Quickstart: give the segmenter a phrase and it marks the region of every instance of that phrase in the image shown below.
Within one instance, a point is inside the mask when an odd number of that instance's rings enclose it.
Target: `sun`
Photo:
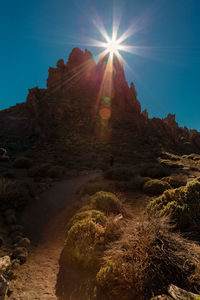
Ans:
[[[118,33],[120,24],[115,19],[113,22],[112,30],[112,34],[110,37],[104,26],[102,22],[97,18],[97,20],[93,20],[93,23],[105,41],[103,41],[91,39],[89,40],[91,41],[89,45],[95,47],[104,48],[104,49],[99,55],[101,58],[108,54],[111,58],[111,60],[116,56],[121,61],[125,64],[127,65],[126,61],[125,61],[120,52],[122,51],[124,52],[128,52],[136,54],[138,54],[138,47],[133,46],[125,44],[124,43],[125,41],[137,31],[136,26],[135,27],[133,23],[121,36],[118,36]]]
[[[110,40],[106,45],[106,48],[109,53],[113,54],[117,54],[119,49],[120,49],[120,46],[117,40],[115,39]]]

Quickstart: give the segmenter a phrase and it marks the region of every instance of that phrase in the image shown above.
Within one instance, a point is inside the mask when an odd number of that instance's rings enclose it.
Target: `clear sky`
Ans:
[[[103,49],[87,46],[90,38],[103,40],[100,34],[94,25],[94,21],[101,19],[110,35],[112,31],[113,11],[117,12],[118,20],[121,14],[119,36],[131,25],[136,32],[126,40],[126,44],[141,47],[137,49],[138,55],[122,52],[121,53],[131,69],[124,67],[128,83],[134,81],[142,109],[148,109],[149,117],[165,117],[169,112],[175,114],[179,125],[200,130],[200,0],[123,0],[119,1],[103,0],[76,0],[72,1],[64,0],[0,0],[0,33],[1,37],[0,48],[1,69],[0,76],[0,110],[26,100],[28,89],[37,86],[41,88],[45,88],[49,66],[55,66],[58,59],[63,58],[66,62],[71,51],[74,47],[87,48],[91,51],[95,58]]]

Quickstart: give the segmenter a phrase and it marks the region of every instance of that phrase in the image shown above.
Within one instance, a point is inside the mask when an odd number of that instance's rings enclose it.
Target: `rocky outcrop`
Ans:
[[[19,152],[26,145],[32,145],[39,140],[43,143],[47,140],[55,141],[57,139],[76,134],[83,136],[89,135],[99,139],[95,132],[100,132],[102,128],[102,115],[104,124],[106,115],[106,129],[111,142],[122,139],[125,143],[130,141],[131,137],[130,135],[135,136],[137,144],[139,142],[147,147],[153,146],[152,151],[163,148],[186,153],[196,152],[200,151],[200,135],[197,131],[179,127],[175,119],[175,115],[170,114],[162,120],[157,118],[149,119],[147,111],[141,112],[141,105],[137,98],[137,93],[133,83],[129,86],[126,80],[123,64],[117,56],[114,56],[112,65],[109,65],[109,55],[100,58],[97,64],[88,50],[83,51],[74,47],[66,64],[63,59],[59,59],[55,68],[50,67],[48,76],[46,89],[41,89],[37,87],[30,89],[25,103],[16,106],[0,112],[0,139],[1,147],[6,147],[8,144],[8,150],[19,148]],[[9,141],[8,136],[12,136]]]

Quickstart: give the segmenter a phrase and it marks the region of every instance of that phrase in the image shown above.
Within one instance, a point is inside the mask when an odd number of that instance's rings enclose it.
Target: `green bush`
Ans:
[[[100,191],[90,197],[89,202],[92,208],[102,211],[106,213],[118,213],[122,212],[122,204],[120,200],[112,193],[108,192]]]
[[[90,209],[92,210],[87,210],[79,212],[76,213],[70,220],[67,225],[67,230],[69,230],[75,223],[83,220],[88,219],[98,224],[102,225],[102,226],[106,224],[106,221],[107,219],[103,212],[101,212],[97,210],[94,210]]]
[[[140,174],[140,175],[144,177],[159,178],[169,175],[169,171],[165,168],[162,166],[158,164],[152,163],[146,165],[141,169]]]
[[[78,265],[88,269],[96,267],[99,263],[99,260],[103,252],[105,247],[104,240],[105,227],[99,224],[88,218],[86,218],[79,221],[75,222],[73,226],[68,230],[65,243],[65,247],[67,251],[68,260]]]
[[[97,299],[106,300],[120,299],[125,300],[133,299],[142,300],[150,299],[153,294],[165,294],[169,284],[173,283],[179,286],[183,286],[188,289],[198,288],[198,284],[200,279],[199,266],[200,252],[200,248],[197,244],[190,242],[179,235],[171,231],[169,224],[165,220],[159,219],[148,219],[150,220],[136,221],[132,220],[128,222],[127,226],[119,240],[109,245],[109,249],[104,252],[103,260],[104,262],[96,276],[97,286]]]
[[[0,178],[0,206],[4,208],[10,208],[8,207],[17,208],[15,209],[24,207],[29,201],[30,199],[30,194],[29,189],[26,183],[17,181],[12,181],[8,179],[2,178]]]
[[[16,158],[13,163],[14,164],[12,164],[14,168],[27,168],[27,169],[31,167],[32,165],[32,161],[29,159],[25,157],[18,157],[20,158]]]
[[[143,191],[148,194],[153,195],[160,195],[166,190],[171,189],[171,186],[169,185],[170,184],[161,180],[155,179],[154,180],[150,180],[145,183],[143,187]]]
[[[176,223],[178,227],[182,229],[188,226],[193,224],[194,222],[198,222],[198,218],[200,217],[200,182],[199,178],[195,179],[195,180],[188,182],[186,186],[175,189],[168,190],[164,192],[161,196],[151,201],[147,207],[147,209],[150,215],[161,216],[165,215],[169,215],[172,219]]]
[[[120,167],[122,168],[114,168],[109,170],[105,172],[104,173],[103,175],[105,179],[109,179],[113,180],[124,181],[122,180],[126,181],[130,180],[135,174],[133,170],[130,168]]]

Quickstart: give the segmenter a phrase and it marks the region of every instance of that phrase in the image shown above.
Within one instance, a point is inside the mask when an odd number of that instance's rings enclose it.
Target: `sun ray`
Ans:
[[[97,29],[98,29],[101,34],[105,39],[108,43],[110,41],[110,37],[109,37],[107,32],[103,24],[99,18],[96,20],[93,19],[93,23]]]

